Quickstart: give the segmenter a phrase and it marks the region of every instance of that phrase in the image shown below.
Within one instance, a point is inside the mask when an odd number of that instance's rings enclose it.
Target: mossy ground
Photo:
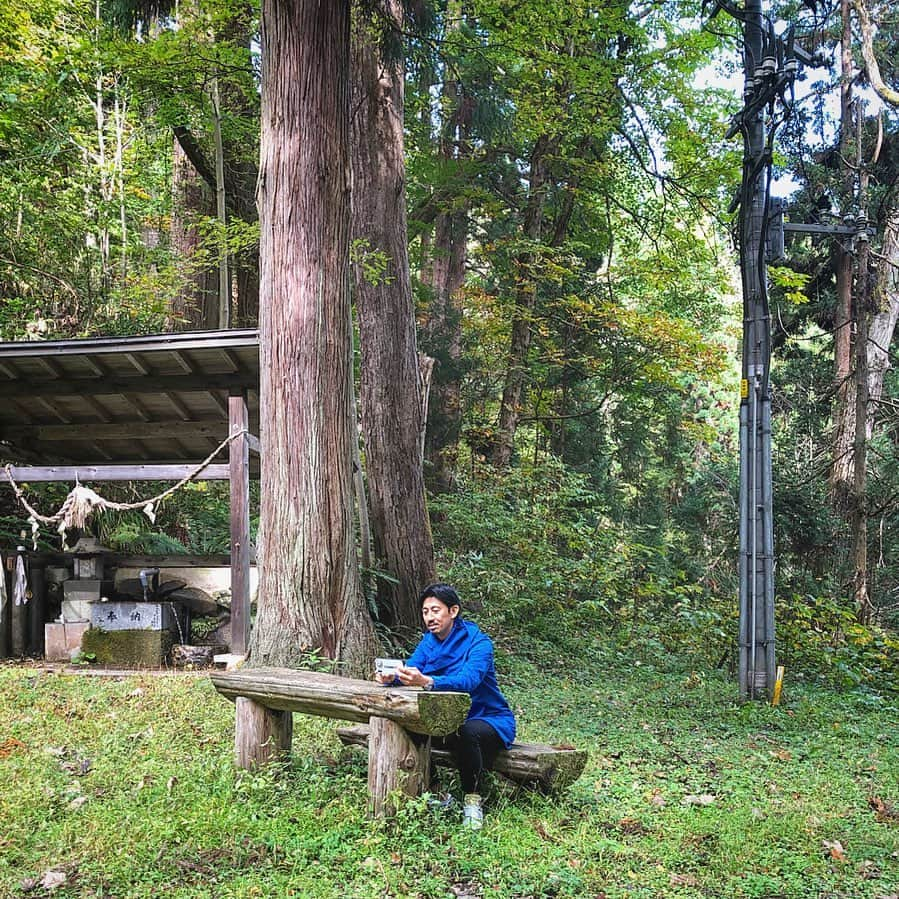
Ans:
[[[899,893],[899,712],[895,701],[874,694],[789,685],[781,707],[737,703],[734,684],[720,674],[678,670],[676,663],[636,665],[600,651],[566,669],[501,658],[501,677],[519,714],[522,739],[568,741],[591,750],[586,772],[560,797],[494,788],[486,825],[480,833],[463,832],[455,819],[436,816],[419,801],[408,803],[391,823],[366,819],[365,757],[339,746],[332,721],[295,716],[294,757],[287,766],[235,777],[232,760],[233,710],[202,675],[113,679],[55,674],[23,666],[0,667],[0,896],[45,895],[40,882],[50,870],[66,876],[55,897],[458,897],[493,899],[540,897],[731,899],[874,899]]]

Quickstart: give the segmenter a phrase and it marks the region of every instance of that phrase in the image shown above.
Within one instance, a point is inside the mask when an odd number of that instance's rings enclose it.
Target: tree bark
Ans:
[[[420,443],[422,424],[422,382],[417,353],[414,311],[407,251],[403,125],[404,77],[402,61],[386,59],[379,53],[373,24],[360,14],[354,28],[353,51],[352,158],[353,168],[352,227],[354,242],[368,253],[382,254],[387,268],[373,283],[362,264],[354,267],[355,296],[361,348],[360,401],[371,522],[376,562],[390,577],[377,579],[377,603],[380,619],[389,626],[419,631],[421,617],[416,597],[423,586],[434,580],[433,544],[426,506]],[[384,0],[382,11],[392,28],[402,28],[401,0]]]
[[[853,299],[852,294],[853,258],[850,250],[837,243],[835,253],[837,306],[834,321],[834,378],[836,390],[830,486],[833,504],[837,508],[844,508],[853,484],[852,465],[855,425],[854,421],[855,401],[851,391]],[[843,168],[840,202],[842,211],[848,210],[852,202],[853,173],[847,161],[855,157],[852,151],[852,105],[854,68],[852,56],[852,35],[848,0],[841,0],[842,27],[841,46],[841,59],[840,156]]]
[[[360,587],[352,519],[351,331],[348,271],[350,211],[349,106],[350,19],[349,0],[264,0],[262,7],[262,137],[259,200],[261,229],[260,352],[261,498],[260,511],[261,554],[258,614],[250,652],[252,664],[298,666],[314,651],[343,663],[345,673],[368,671],[377,645]]]
[[[217,281],[217,271],[206,266],[198,266],[193,258],[202,245],[197,225],[197,218],[214,214],[214,203],[205,182],[185,153],[179,141],[175,139],[173,143],[171,242],[181,273],[182,288],[171,303],[174,328],[203,329],[213,326]]]
[[[876,311],[870,326],[868,344],[868,359],[869,397],[867,428],[868,438],[872,436],[877,405],[882,396],[885,375],[890,366],[889,352],[899,315],[899,208],[893,208],[885,223],[881,254],[882,258],[874,288],[873,304]]]

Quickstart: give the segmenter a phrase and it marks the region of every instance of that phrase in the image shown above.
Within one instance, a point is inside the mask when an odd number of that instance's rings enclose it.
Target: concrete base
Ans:
[[[45,643],[45,660],[50,661],[71,661],[72,657],[81,650],[82,638],[90,626],[89,621],[79,622],[52,622],[44,625]]]
[[[92,628],[83,635],[81,646],[84,655],[90,654],[96,662],[113,666],[126,667],[144,667],[153,668],[162,666],[167,662],[174,642],[173,634],[167,630],[128,630],[106,631],[96,628]]]

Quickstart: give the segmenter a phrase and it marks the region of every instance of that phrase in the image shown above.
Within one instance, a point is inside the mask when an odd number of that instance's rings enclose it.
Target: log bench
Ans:
[[[409,796],[417,796],[427,787],[430,765],[430,736],[444,736],[457,730],[464,721],[470,707],[470,695],[463,693],[380,686],[372,681],[357,680],[318,672],[281,668],[246,668],[229,672],[214,672],[209,676],[218,692],[235,702],[235,760],[238,768],[252,768],[289,753],[292,740],[292,713],[297,712],[336,719],[367,723],[369,808],[374,816],[388,815],[395,811],[389,795],[397,790]],[[427,737],[413,742],[409,732]]]
[[[537,787],[550,792],[562,790],[579,778],[584,769],[587,759],[587,751],[541,744],[515,742],[510,748],[499,752],[492,766],[492,770],[516,782]],[[347,727],[339,727],[336,732],[345,746],[369,746],[370,729],[366,724]],[[457,767],[449,750],[431,747],[431,761],[435,764],[450,767]]]

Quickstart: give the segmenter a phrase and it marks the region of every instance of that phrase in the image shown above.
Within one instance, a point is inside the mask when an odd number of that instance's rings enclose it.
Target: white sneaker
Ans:
[[[480,795],[476,793],[471,793],[464,796],[463,809],[463,827],[475,830],[481,829],[483,825],[484,815],[482,805],[482,799]]]

